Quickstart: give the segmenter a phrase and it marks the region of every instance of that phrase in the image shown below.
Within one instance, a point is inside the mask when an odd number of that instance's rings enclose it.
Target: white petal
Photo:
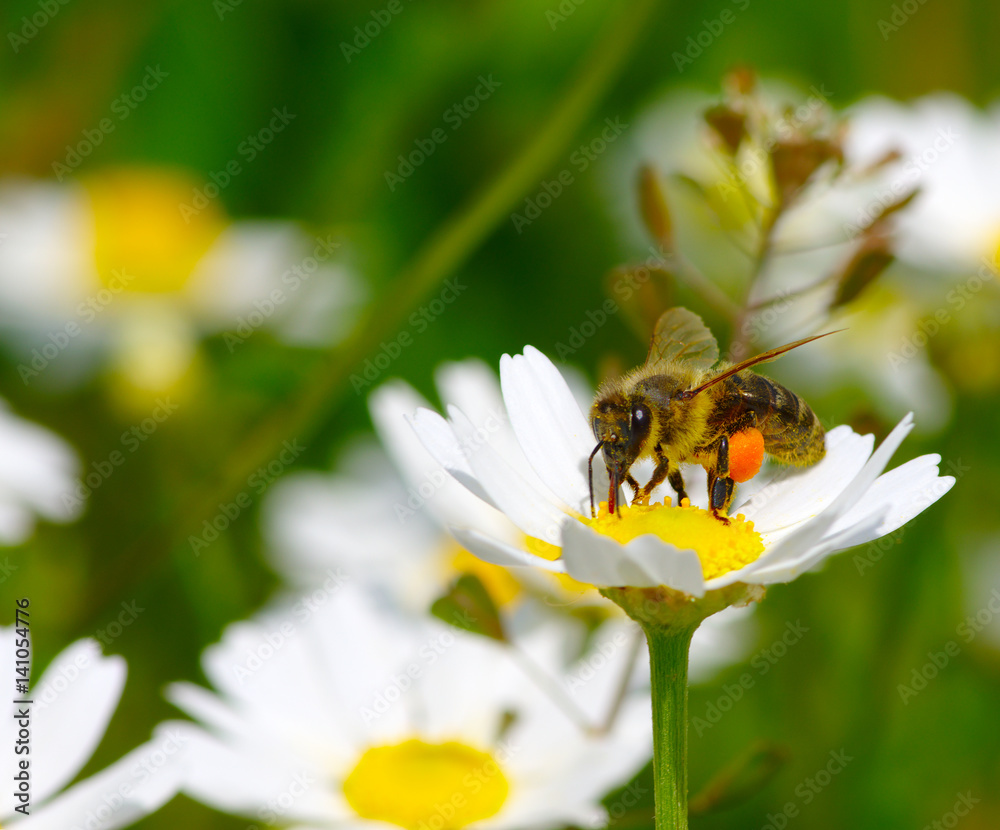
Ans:
[[[538,350],[528,346],[522,355],[511,357],[505,354],[500,363],[501,383],[512,426],[525,453],[537,473],[547,486],[577,512],[589,509],[590,490],[587,478],[587,460],[595,445],[592,431],[564,379],[554,365]],[[594,488],[599,492],[607,491],[606,471],[599,465]]]
[[[476,477],[451,424],[437,412],[429,409],[419,409],[410,420],[412,427],[428,452],[437,460],[448,473],[474,495],[491,506],[496,507],[496,505]]]
[[[915,458],[885,473],[876,480],[862,500],[837,520],[831,528],[831,532],[836,532],[859,522],[877,510],[885,510],[885,521],[878,529],[878,537],[890,533],[909,521],[949,491],[956,481],[952,476],[939,476],[940,455],[931,454]]]
[[[903,418],[876,450],[860,471],[842,492],[812,520],[801,525],[770,548],[755,562],[742,569],[710,581],[709,589],[736,581],[756,582],[755,574],[774,567],[780,567],[798,561],[803,551],[807,551],[823,539],[835,522],[865,496],[871,486],[882,472],[891,457],[913,426],[913,418],[911,413]]]
[[[79,640],[59,654],[45,671],[34,693],[33,741],[32,752],[37,762],[33,767],[33,788],[35,797],[40,801],[59,790],[75,776],[90,758],[103,737],[121,696],[127,671],[124,659],[119,656],[104,657],[95,640]]]
[[[566,573],[565,563],[560,560],[550,560],[524,551],[475,531],[451,526],[450,530],[461,545],[485,562],[506,567],[538,567],[554,573]]]
[[[65,830],[72,827],[85,827],[89,830],[113,830],[130,825],[159,808],[179,791],[183,748],[178,731],[165,729],[161,726],[152,740],[134,750],[106,769],[78,783],[41,807],[35,807],[28,818],[14,820],[4,826],[21,830]]]
[[[885,511],[880,511],[857,524],[823,538],[819,543],[814,544],[803,550],[784,550],[782,556],[766,567],[759,568],[750,575],[745,577],[744,581],[755,584],[767,584],[792,581],[833,553],[861,543],[871,538],[884,518]]]
[[[815,515],[832,502],[856,476],[871,455],[874,439],[872,435],[859,436],[844,425],[827,433],[827,454],[819,463],[807,468],[781,467],[764,487],[760,489],[747,501],[730,511],[734,515],[742,513],[755,524],[755,529],[763,535],[788,527]]]
[[[456,407],[449,407],[449,414],[456,438],[466,452],[466,457],[476,477],[491,499],[524,533],[554,544],[558,544],[560,526],[567,518],[565,510],[551,501],[548,493],[538,491],[515,470],[486,442],[481,441],[473,424]]]
[[[651,535],[641,536],[624,545],[580,523],[570,521],[563,530],[563,557],[569,575],[580,581],[599,586],[616,586],[653,587],[665,585],[699,597],[704,594],[705,587],[700,560],[694,551],[682,551]]]
[[[425,447],[409,419],[420,409],[426,409],[427,404],[421,396],[407,384],[401,381],[389,381],[378,388],[369,397],[369,409],[379,437],[405,481],[422,495],[429,487],[434,493],[422,502],[441,527],[460,522],[491,532],[510,534],[511,524],[481,497],[460,484]],[[502,425],[505,419],[501,405],[497,422],[475,419],[476,423],[488,430],[493,422]],[[464,383],[469,381],[468,372],[462,371],[460,380]]]
[[[190,724],[173,722],[167,725],[181,732],[185,738],[185,747],[182,789],[196,799],[223,811],[251,817],[260,817],[260,809],[274,808],[279,804],[284,808],[281,816],[283,820],[321,820],[335,816],[326,770],[288,754],[280,745],[259,745],[251,738],[227,744]]]
[[[54,434],[42,427],[16,416],[9,410],[4,401],[0,400],[0,502],[9,518],[0,527],[7,529],[0,539],[9,544],[21,543],[32,527],[32,513],[37,513],[53,521],[67,521],[77,517],[82,507],[82,500],[67,496],[71,493],[80,465],[70,447]]]

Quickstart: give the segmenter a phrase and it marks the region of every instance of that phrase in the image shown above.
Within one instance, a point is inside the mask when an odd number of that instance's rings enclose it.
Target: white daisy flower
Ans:
[[[5,751],[0,754],[0,772],[6,785],[0,804],[0,822],[6,830],[106,830],[128,826],[160,807],[177,792],[179,785],[177,761],[181,756],[183,736],[160,728],[152,739],[103,770],[68,787],[99,745],[117,706],[125,683],[126,665],[121,656],[104,657],[96,641],[79,640],[61,652],[30,689],[31,704],[5,703],[0,733]],[[11,628],[0,628],[0,655],[3,665],[14,668],[21,637]],[[26,770],[28,785],[26,790],[17,783]],[[28,746],[27,754],[17,754],[17,746]]]
[[[206,650],[202,666],[218,693],[185,683],[170,687],[170,700],[204,724],[174,723],[188,741],[184,792],[222,811],[302,829],[398,825],[411,830],[461,827],[488,828],[554,827],[569,823],[591,825],[607,817],[599,801],[611,788],[628,780],[651,756],[649,697],[627,695],[611,730],[586,734],[512,664],[508,652],[487,639],[469,635],[431,619],[406,617],[373,603],[363,592],[345,588],[302,622],[292,623],[284,609],[228,628],[221,643]],[[602,713],[616,694],[616,672],[603,670],[587,674],[581,665],[570,667],[561,685],[584,713]],[[536,646],[554,662],[564,638],[550,629]],[[607,663],[621,666],[627,656],[622,648],[608,652]]]
[[[305,588],[322,583],[336,569],[390,597],[394,603],[416,613],[425,612],[461,573],[475,573],[505,613],[523,614],[526,624],[533,623],[538,614],[525,613],[524,601],[529,595],[554,610],[595,604],[618,611],[592,588],[563,575],[523,569],[516,573],[473,556],[448,533],[448,526],[468,524],[511,546],[528,544],[545,551],[503,514],[455,480],[423,446],[406,418],[427,403],[410,385],[394,379],[371,394],[368,406],[383,449],[365,443],[352,449],[333,474],[311,472],[289,475],[273,487],[263,507],[263,526],[272,565],[287,581]],[[446,405],[458,407],[475,427],[465,447],[472,453],[488,440],[526,476],[533,474],[510,426],[496,374],[479,360],[468,360],[439,367],[436,384]],[[696,633],[691,651],[691,678],[702,682],[723,666],[747,654],[752,644],[752,622],[735,610],[712,618]]]
[[[448,420],[428,409],[418,411],[412,423],[425,445],[449,471],[479,497],[503,511],[526,536],[556,548],[559,558],[538,556],[529,544],[515,545],[470,522],[452,522],[451,529],[461,544],[488,562],[515,567],[538,567],[598,586],[669,587],[695,597],[735,585],[761,585],[792,580],[834,552],[875,539],[898,528],[942,496],[954,483],[953,477],[938,475],[939,455],[920,456],[883,475],[882,471],[914,423],[909,414],[873,453],[873,436],[859,436],[844,425],[828,432],[826,458],[809,468],[782,468],[754,480],[751,497],[737,496],[729,515],[746,517],[724,525],[697,507],[665,510],[657,507],[633,509],[621,517],[603,515],[591,521],[587,463],[595,442],[587,419],[549,359],[529,345],[523,355],[503,357],[500,371],[506,409],[520,447],[531,466],[533,478],[525,478],[489,440],[474,453],[466,450],[470,422],[458,408],[450,407]],[[694,502],[703,504],[704,485],[695,481],[696,467],[683,473]],[[594,492],[607,492],[609,482],[601,464],[594,474]]]
[[[106,170],[63,184],[12,179],[0,183],[0,325],[19,352],[19,373],[24,383],[72,383],[106,363],[125,391],[138,396],[173,391],[195,369],[198,338],[225,330],[227,346],[232,352],[263,327],[291,342],[326,343],[343,332],[361,296],[360,284],[338,261],[337,240],[325,233],[312,240],[291,222],[230,222],[211,199],[199,209],[190,208],[197,183],[184,173],[170,169],[138,167]]]
[[[14,415],[4,400],[0,399],[0,545],[16,545],[25,541],[32,533],[36,516],[55,522],[68,522],[78,517],[82,500],[68,500],[63,497],[72,490],[80,471],[79,461],[71,448],[59,437],[40,426]]]

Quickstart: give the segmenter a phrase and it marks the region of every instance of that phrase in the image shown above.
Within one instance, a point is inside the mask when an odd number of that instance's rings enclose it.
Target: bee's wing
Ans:
[[[650,344],[646,364],[654,364],[673,361],[680,361],[692,368],[704,370],[710,369],[719,360],[719,348],[715,338],[699,316],[682,307],[675,307],[664,312],[657,321]]]

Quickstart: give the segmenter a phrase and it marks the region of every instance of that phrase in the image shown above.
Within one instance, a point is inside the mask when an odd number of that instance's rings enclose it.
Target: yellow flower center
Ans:
[[[445,559],[449,572],[466,573],[476,576],[483,584],[493,601],[499,606],[514,605],[522,596],[522,587],[506,568],[483,561],[472,554],[455,542],[450,541],[445,550]]]
[[[182,174],[162,169],[128,168],[100,173],[85,180],[92,207],[95,232],[95,263],[102,285],[114,292],[159,293],[177,292],[185,287],[196,265],[208,250],[223,228],[224,221],[213,201],[201,211],[184,216],[180,207],[191,202],[197,183]]]
[[[751,522],[747,522],[742,514],[729,517],[728,523],[722,522],[708,511],[689,505],[674,507],[664,504],[620,506],[620,517],[607,513],[607,504],[602,502],[596,519],[583,519],[586,523],[599,532],[624,544],[639,536],[651,534],[682,550],[690,549],[696,552],[701,562],[705,579],[711,579],[741,568],[757,559],[764,550],[763,541]]]
[[[506,801],[509,786],[499,764],[487,753],[458,742],[430,744],[418,739],[412,739],[396,745],[374,747],[367,750],[343,783],[343,792],[349,804],[361,818],[388,822],[410,830],[454,830],[495,815]]]

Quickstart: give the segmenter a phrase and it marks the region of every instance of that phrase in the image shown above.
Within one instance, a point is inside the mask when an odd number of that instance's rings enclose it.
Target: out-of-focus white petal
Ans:
[[[163,725],[148,743],[137,748],[104,770],[76,784],[47,803],[34,807],[28,818],[17,817],[4,822],[4,826],[13,830],[64,830],[83,826],[89,830],[116,830],[130,825],[162,806],[177,793],[180,785],[182,755],[184,751],[183,736],[176,730],[171,730]]]
[[[32,753],[36,762],[33,766],[33,789],[36,798],[41,802],[65,786],[88,761],[103,737],[120,700],[127,672],[125,661],[119,656],[103,657],[97,643],[90,639],[77,641],[58,655],[43,674],[33,696],[35,700],[32,729]]]
[[[28,536],[33,526],[33,512],[53,521],[64,522],[77,518],[84,503],[71,494],[80,470],[79,461],[68,445],[48,430],[18,417],[11,412],[4,401],[0,400],[0,543],[17,544]]]

